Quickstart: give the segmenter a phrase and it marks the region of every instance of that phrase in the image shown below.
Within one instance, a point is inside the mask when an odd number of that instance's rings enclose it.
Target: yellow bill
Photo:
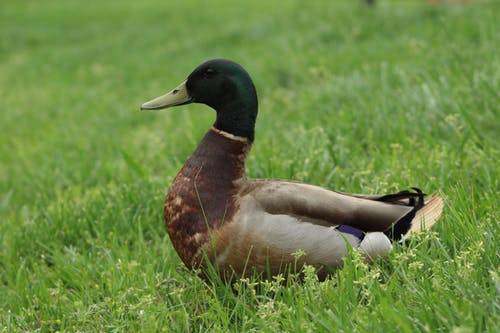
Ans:
[[[173,106],[190,103],[192,99],[189,95],[187,91],[186,84],[186,80],[177,87],[171,91],[150,101],[146,102],[141,105],[141,110],[154,110],[167,108]]]

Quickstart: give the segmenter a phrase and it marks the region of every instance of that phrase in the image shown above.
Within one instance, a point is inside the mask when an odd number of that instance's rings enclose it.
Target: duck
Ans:
[[[291,180],[273,179],[251,179],[246,176],[245,162],[255,138],[255,127],[258,111],[258,100],[255,86],[248,72],[236,62],[225,59],[211,59],[196,67],[181,84],[167,93],[142,104],[140,110],[157,110],[194,103],[204,104],[216,111],[215,121],[174,179],[166,196],[164,207],[165,224],[173,247],[187,268],[204,272],[212,267],[222,277],[275,276],[293,268],[298,271],[305,265],[313,266],[322,280],[333,271],[341,268],[350,251],[359,251],[368,263],[388,256],[394,245],[417,233],[430,228],[439,220],[444,206],[442,196],[438,193],[427,195],[415,187],[388,194],[351,194]]]

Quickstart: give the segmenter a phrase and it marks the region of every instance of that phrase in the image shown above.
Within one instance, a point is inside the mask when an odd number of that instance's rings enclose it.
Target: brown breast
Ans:
[[[237,181],[245,177],[245,161],[246,155],[250,148],[250,143],[230,138],[213,128],[208,131],[196,150],[183,167],[175,179],[167,195],[164,210],[165,219],[168,232],[174,247],[185,264],[190,268],[199,264],[202,254],[200,250],[207,240],[210,232],[215,232],[224,223],[229,223],[239,207],[234,197],[238,190]]]

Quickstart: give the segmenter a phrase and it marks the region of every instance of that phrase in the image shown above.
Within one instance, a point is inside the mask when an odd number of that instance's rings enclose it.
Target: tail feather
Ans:
[[[415,207],[410,212],[401,218],[387,230],[384,232],[388,238],[397,241],[407,238],[412,234],[422,230],[431,228],[437,221],[441,215],[443,207],[443,200],[439,194],[434,194],[424,198],[424,194],[417,188],[412,188],[417,192],[418,198],[412,197],[408,197],[409,200],[407,205]],[[396,196],[407,195],[407,192],[401,192],[395,195],[391,195],[385,196],[391,199],[396,198]]]
[[[409,231],[403,237],[404,240],[412,235],[412,234],[420,232],[420,231],[429,229],[435,225],[441,216],[444,207],[444,203],[442,197],[438,194],[434,194],[427,197],[424,206],[415,213],[415,216],[412,220],[411,227]]]
[[[404,190],[396,193],[380,195],[353,194],[340,192],[339,193],[344,195],[362,199],[386,203],[390,206],[406,206],[410,208],[406,213],[395,221],[392,218],[392,224],[377,224],[375,229],[372,225],[368,226],[364,224],[354,224],[350,225],[367,232],[374,231],[381,231],[392,241],[399,241],[423,230],[428,229],[437,223],[441,215],[444,205],[442,197],[438,194],[427,195],[418,188],[412,186],[411,190]],[[367,212],[367,219],[371,218]]]
[[[414,208],[402,217],[388,229],[384,231],[384,232],[388,238],[394,241],[398,241],[411,230],[412,224],[417,212],[424,207],[425,203],[424,198],[425,194],[421,190],[417,188],[411,188],[416,192],[402,191],[396,194],[392,194],[386,195],[380,198],[379,197],[379,201],[389,202],[393,204],[401,204],[412,207]]]

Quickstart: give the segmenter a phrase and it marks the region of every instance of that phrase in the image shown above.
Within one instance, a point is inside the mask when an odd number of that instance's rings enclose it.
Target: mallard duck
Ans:
[[[222,275],[277,274],[291,265],[299,270],[305,263],[318,268],[318,274],[324,276],[328,270],[323,267],[338,268],[350,249],[358,249],[369,262],[385,256],[392,250],[392,244],[411,234],[433,226],[440,216],[444,204],[439,194],[425,196],[419,189],[405,190],[398,193],[378,195],[349,194],[288,180],[264,179],[248,179],[245,173],[245,161],[254,140],[254,130],[258,109],[257,94],[250,75],[237,63],[223,59],[214,59],[201,64],[177,87],[164,95],[142,104],[141,109],[146,110],[160,109],[192,103],[206,104],[216,111],[216,120],[175,178],[166,197],[164,212],[167,229],[175,250],[188,268],[206,268],[208,261]]]

